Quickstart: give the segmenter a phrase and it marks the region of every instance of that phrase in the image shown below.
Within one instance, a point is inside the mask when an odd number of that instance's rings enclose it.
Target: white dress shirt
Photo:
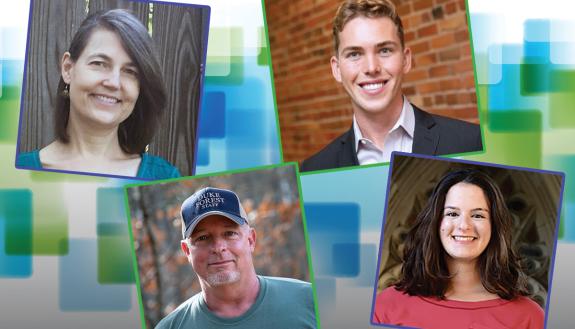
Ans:
[[[367,138],[363,137],[361,131],[354,114],[353,121],[353,127],[355,138],[355,149],[360,165],[377,163],[390,161],[391,153],[393,151],[411,152],[412,151],[415,122],[414,111],[412,106],[404,95],[402,111],[397,121],[388,133],[385,139],[383,149],[381,149],[373,142]]]

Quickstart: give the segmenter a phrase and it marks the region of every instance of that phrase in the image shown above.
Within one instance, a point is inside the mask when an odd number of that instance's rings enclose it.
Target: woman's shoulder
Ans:
[[[509,301],[501,307],[498,311],[509,323],[509,327],[514,328],[537,329],[543,328],[545,320],[545,314],[542,307],[530,298],[524,296],[520,296]]]
[[[142,159],[137,175],[138,178],[155,179],[163,179],[179,177],[181,176],[178,169],[166,160],[161,157],[148,154],[149,153],[142,153]]]
[[[409,304],[419,299],[415,296],[411,296],[404,292],[395,288],[395,286],[390,286],[382,291],[376,296],[375,303],[375,310],[384,309],[389,310],[401,307],[406,304]]]
[[[528,297],[524,296],[519,296],[511,301],[508,305],[516,309],[519,309],[534,315],[539,315],[544,316],[544,311],[542,307],[534,301]]]
[[[376,298],[376,301],[385,302],[389,300],[396,301],[399,299],[410,299],[413,297],[411,296],[410,296],[406,293],[402,291],[395,288],[395,286],[390,286],[379,293]]]
[[[411,319],[414,317],[413,312],[421,309],[423,302],[419,296],[412,296],[392,286],[383,290],[376,296],[372,320],[375,323],[394,324],[401,323],[407,319]]]
[[[16,167],[20,168],[24,168],[41,169],[42,167],[40,160],[39,154],[39,150],[32,150],[34,151],[27,152],[23,152],[19,153],[16,159]]]

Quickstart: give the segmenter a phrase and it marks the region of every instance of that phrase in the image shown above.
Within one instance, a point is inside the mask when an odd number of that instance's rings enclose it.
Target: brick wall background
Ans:
[[[329,60],[333,53],[333,43],[331,35],[332,19],[341,0],[266,0],[265,4],[281,133],[284,161],[300,161],[315,153],[351,126],[352,116],[351,101],[341,86],[332,78]],[[406,46],[412,48],[413,60],[412,70],[405,77],[403,90],[411,102],[429,112],[477,123],[478,119],[471,52],[465,6],[465,0],[395,0],[396,5],[404,26]]]

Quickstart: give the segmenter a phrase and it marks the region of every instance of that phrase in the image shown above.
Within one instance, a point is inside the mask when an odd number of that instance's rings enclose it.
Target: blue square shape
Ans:
[[[59,306],[62,311],[127,311],[131,309],[131,290],[134,284],[115,284],[105,285],[98,283],[97,254],[97,244],[95,240],[81,239],[69,239],[69,251],[68,255],[59,257]]]
[[[340,277],[348,277],[351,275],[356,275],[359,271],[359,221],[360,215],[359,205],[355,203],[304,203],[309,238],[313,257],[312,257],[314,272],[318,275],[322,275]],[[339,256],[335,253],[346,246],[349,248],[345,251],[345,257],[337,257]],[[334,247],[338,245],[342,247]]]
[[[203,95],[201,113],[199,120],[199,138],[225,138],[225,121],[226,117],[225,112],[225,104],[226,97],[224,92],[207,92]]]
[[[332,265],[334,273],[336,273],[340,276],[356,277],[359,273],[359,263],[360,245],[356,243],[337,243],[333,244],[332,253]]]

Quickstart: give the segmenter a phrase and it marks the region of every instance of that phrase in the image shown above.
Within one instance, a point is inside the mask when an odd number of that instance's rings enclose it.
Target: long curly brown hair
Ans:
[[[450,188],[454,185],[461,182],[476,185],[483,190],[488,201],[492,228],[491,238],[486,248],[480,256],[477,263],[482,283],[486,290],[497,295],[502,298],[509,300],[521,295],[528,295],[526,275],[522,271],[518,257],[512,248],[511,241],[512,219],[501,192],[496,183],[486,174],[480,171],[472,169],[461,169],[445,174],[435,187],[425,207],[419,214],[415,224],[408,233],[404,252],[401,276],[395,287],[411,295],[439,297],[443,300],[451,277],[446,262],[446,252],[443,247],[439,235],[439,227],[441,222],[446,196]]]

